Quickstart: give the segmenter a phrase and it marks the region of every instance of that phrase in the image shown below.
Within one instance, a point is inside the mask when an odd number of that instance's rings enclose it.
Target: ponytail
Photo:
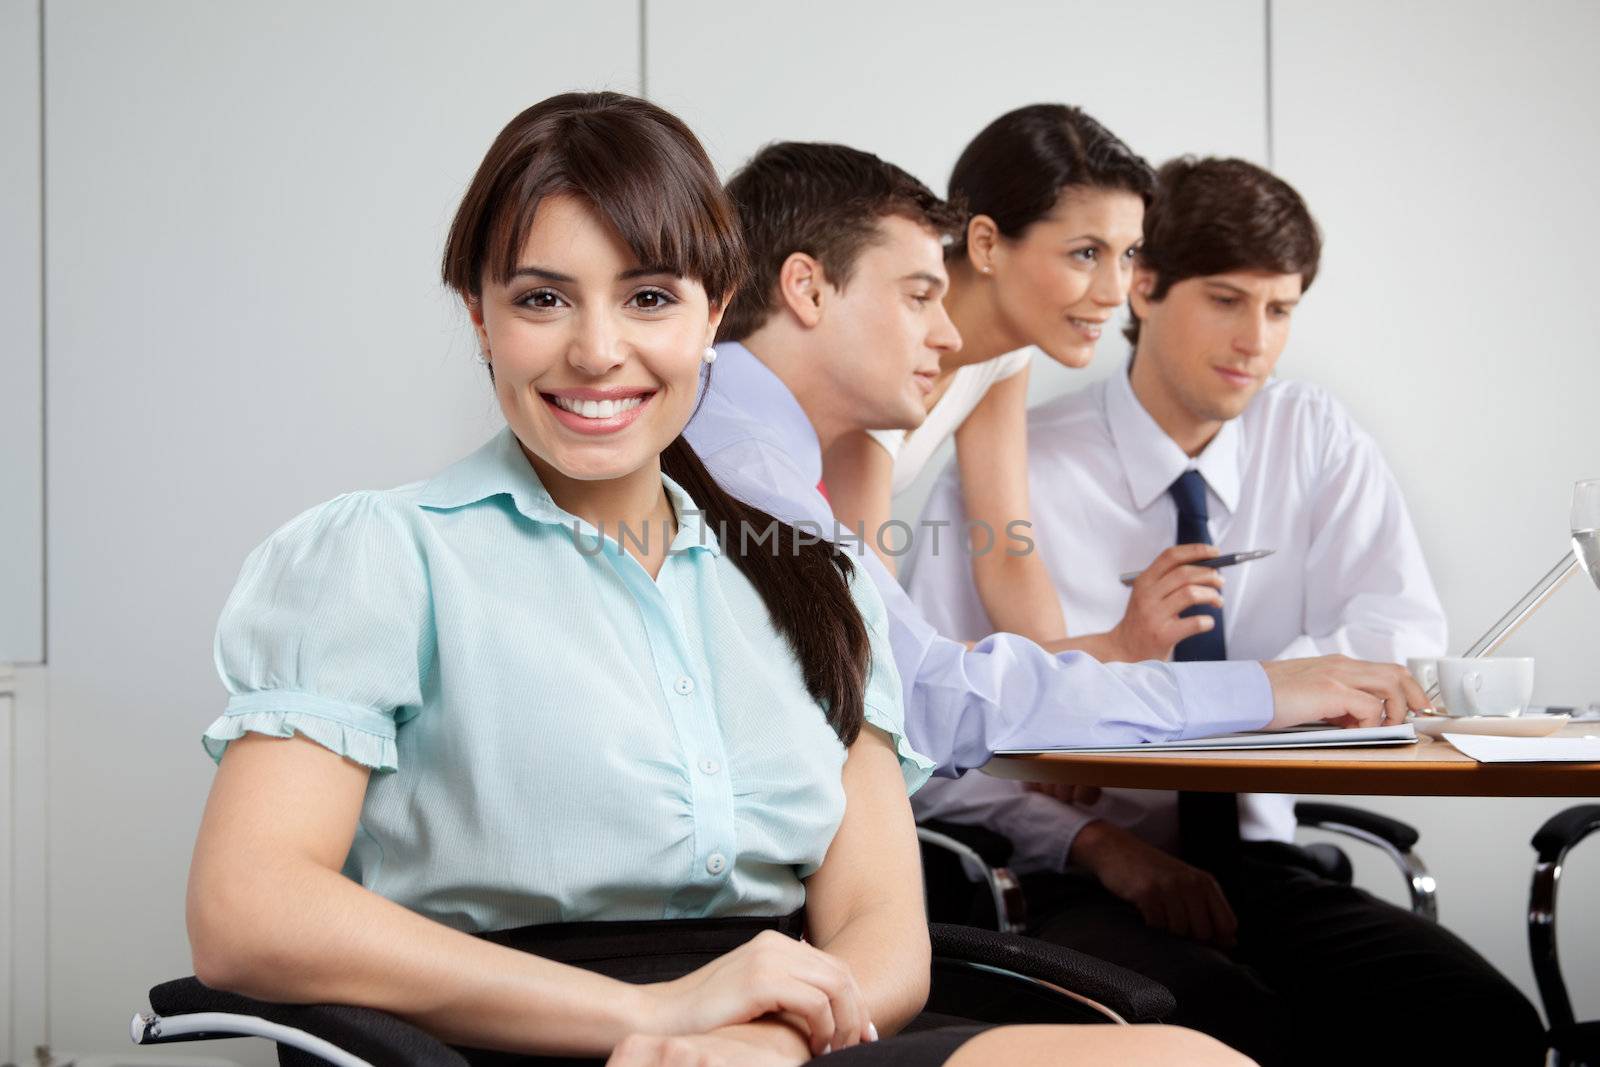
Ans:
[[[825,706],[827,721],[847,747],[855,741],[863,725],[865,681],[870,659],[870,646],[866,627],[847,585],[855,565],[834,543],[804,538],[794,527],[730,495],[718,484],[682,435],[661,453],[662,471],[685,489],[701,509],[709,526],[718,532],[741,531],[741,536],[725,538],[723,548],[764,601],[774,626],[786,638],[800,664],[803,680],[810,695]],[[743,531],[775,529],[776,537],[760,539],[748,552]]]

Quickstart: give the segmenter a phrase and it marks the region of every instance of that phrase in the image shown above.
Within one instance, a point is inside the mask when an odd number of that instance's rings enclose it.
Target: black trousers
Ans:
[[[770,928],[799,939],[804,929],[803,911],[788,916],[769,918],[568,923],[532,926],[482,935],[486,940],[629,982],[642,983],[670,980],[685,975]],[[990,1027],[927,1014],[916,1019],[900,1034],[872,1043],[853,1046],[821,1058],[831,1067],[922,1067],[942,1064],[965,1042]],[[587,1067],[603,1064],[603,1060],[527,1056],[462,1048],[461,1052],[474,1067]]]
[[[1544,1064],[1543,1026],[1529,1001],[1473,949],[1442,926],[1385,903],[1359,889],[1323,878],[1307,870],[1304,854],[1292,844],[1244,843],[1238,866],[1222,887],[1239,920],[1238,947],[1225,951],[1145,926],[1138,909],[1107,892],[1087,870],[1028,876],[1022,880],[1035,936],[1118,963],[1164,983],[1177,996],[1178,1010],[1169,1021],[1205,1032],[1255,1059],[1260,1065],[1493,1065],[1497,1067],[1533,1067]]]

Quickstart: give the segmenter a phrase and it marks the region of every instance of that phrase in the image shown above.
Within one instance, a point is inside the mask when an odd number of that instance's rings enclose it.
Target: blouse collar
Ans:
[[[532,522],[566,527],[592,541],[601,535],[593,525],[557,506],[527,458],[509,425],[474,452],[423,483],[416,499],[421,507],[443,510],[465,507],[496,496],[508,497],[517,511]],[[678,530],[669,550],[677,554],[700,547],[718,556],[722,552],[699,506],[679,484],[663,473],[662,484],[677,518]]]

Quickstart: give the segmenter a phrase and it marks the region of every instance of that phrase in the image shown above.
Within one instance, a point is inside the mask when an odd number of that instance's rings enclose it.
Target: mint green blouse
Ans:
[[[342,495],[293,519],[252,553],[221,616],[215,663],[232,698],[203,738],[213,759],[246,731],[282,737],[297,733],[373,770],[345,873],[371,890],[456,929],[482,931],[548,922],[782,914],[804,902],[803,879],[818,868],[843,816],[843,747],[804,686],[797,662],[753,587],[723,553],[686,492],[663,478],[679,521],[671,552],[655,580],[611,538],[555,506],[509,429],[426,483]],[[851,589],[872,636],[865,718],[894,739],[909,792],[925,781],[933,765],[905,741],[900,681],[886,643],[884,605],[858,568]]]

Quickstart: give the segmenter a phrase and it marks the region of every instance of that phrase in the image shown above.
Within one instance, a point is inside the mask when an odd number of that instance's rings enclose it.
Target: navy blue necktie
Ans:
[[[1224,878],[1231,874],[1237,862],[1239,845],[1237,799],[1236,794],[1184,792],[1180,792],[1178,800],[1180,851],[1187,861]],[[1205,481],[1198,471],[1186,470],[1168,489],[1178,509],[1176,544],[1213,543],[1207,524],[1208,514]],[[1206,661],[1227,659],[1221,609],[1210,605],[1195,605],[1181,613],[1186,617],[1205,613],[1213,618],[1213,629],[1186,638],[1174,647],[1174,661]]]
[[[1167,490],[1177,506],[1176,544],[1213,543],[1207,524],[1208,515],[1205,481],[1198,471],[1188,469]],[[1186,638],[1174,647],[1173,661],[1223,660],[1227,657],[1221,609],[1210,605],[1197,605],[1182,612],[1184,618],[1204,614],[1212,617],[1214,624],[1211,630]]]

